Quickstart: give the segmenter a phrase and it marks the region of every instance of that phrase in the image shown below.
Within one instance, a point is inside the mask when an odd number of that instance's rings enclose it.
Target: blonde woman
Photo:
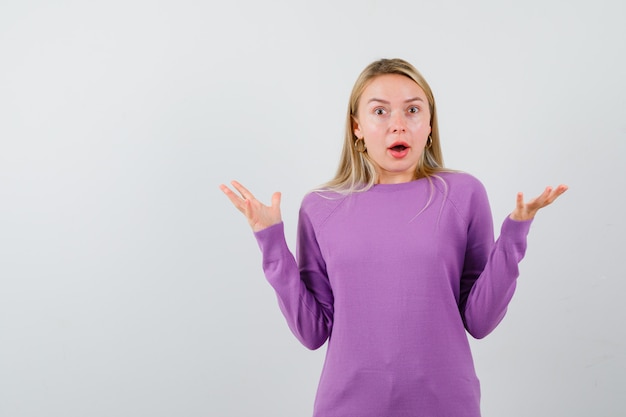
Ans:
[[[471,175],[444,169],[433,93],[424,79],[410,63],[399,59],[383,59],[366,66],[353,87],[346,122],[346,134],[340,163],[335,179],[305,197],[300,210],[296,258],[286,245],[280,211],[280,193],[273,194],[270,207],[263,204],[238,182],[231,182],[236,192],[224,185],[219,186],[235,207],[245,215],[262,250],[265,275],[277,293],[280,307],[292,332],[307,348],[316,349],[328,341],[327,352],[314,407],[314,417],[479,416],[480,391],[466,333],[480,339],[490,333],[502,319],[513,294],[531,222],[537,211],[555,201],[568,187],[547,188],[539,197],[526,202],[519,192],[514,210],[503,222],[498,240],[494,242],[492,217],[484,186]]]

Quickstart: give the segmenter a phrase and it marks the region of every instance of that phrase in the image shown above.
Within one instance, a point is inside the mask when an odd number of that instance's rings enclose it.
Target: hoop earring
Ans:
[[[432,137],[430,134],[427,139],[425,148],[427,149],[431,148],[432,144]]]
[[[354,146],[357,152],[364,153],[367,149],[365,143],[364,138],[357,138],[354,143]]]

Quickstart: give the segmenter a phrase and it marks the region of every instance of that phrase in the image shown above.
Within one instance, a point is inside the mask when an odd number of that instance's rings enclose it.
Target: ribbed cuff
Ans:
[[[502,224],[500,236],[505,237],[510,240],[516,242],[524,242],[530,230],[531,225],[533,220],[518,221],[510,218],[510,216],[507,216]]]
[[[264,262],[280,259],[284,256],[285,250],[289,251],[287,245],[285,238],[284,231],[284,223],[281,222],[254,233],[255,237],[263,255]]]

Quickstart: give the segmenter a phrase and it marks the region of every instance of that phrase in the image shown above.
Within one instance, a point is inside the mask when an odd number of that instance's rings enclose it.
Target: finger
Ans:
[[[223,184],[221,184],[220,187],[221,191],[226,195],[234,206],[241,211],[245,210],[242,204],[243,204],[244,200],[233,192],[230,188]]]
[[[275,192],[272,196],[271,202],[271,206],[274,207],[278,207],[280,206],[281,198],[281,193],[279,192]]]
[[[550,199],[552,195],[553,191],[553,189],[551,186],[547,186],[542,194],[539,198],[539,202],[541,203],[541,207],[545,206],[551,202]]]
[[[518,210],[523,210],[524,208],[524,197],[522,192],[518,192],[517,194],[516,201],[516,206]]]
[[[552,192],[552,187],[547,186],[541,194],[527,203],[527,207],[531,210],[537,210],[549,204],[549,199]]]
[[[568,190],[568,186],[564,184],[560,184],[554,191],[554,193],[555,199],[561,195]]]
[[[233,198],[241,200],[242,199],[240,195],[237,194],[226,185],[222,184],[220,184],[219,188],[230,198],[232,199]]]
[[[253,200],[255,199],[254,195],[241,184],[238,182],[233,180],[231,183],[236,190],[242,195],[243,199],[248,200]]]
[[[243,209],[242,211],[247,219],[250,221],[252,220],[254,216],[252,206],[251,200],[247,199],[243,199]]]
[[[561,195],[566,191],[567,191],[568,187],[566,185],[562,184],[556,187],[557,188],[552,189],[550,194],[547,198],[545,202],[544,206],[548,205],[552,203]]]
[[[553,189],[551,186],[547,186],[544,190],[542,194],[540,195],[538,199],[544,201],[545,201],[549,198],[552,193]]]

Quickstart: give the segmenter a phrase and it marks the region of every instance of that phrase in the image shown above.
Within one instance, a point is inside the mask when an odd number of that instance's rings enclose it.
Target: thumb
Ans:
[[[522,192],[518,192],[516,198],[516,208],[519,210],[523,210],[524,208],[524,196]]]
[[[277,207],[277,209],[280,205],[281,199],[281,194],[280,192],[276,192],[272,195],[271,202],[271,206],[273,207]]]

